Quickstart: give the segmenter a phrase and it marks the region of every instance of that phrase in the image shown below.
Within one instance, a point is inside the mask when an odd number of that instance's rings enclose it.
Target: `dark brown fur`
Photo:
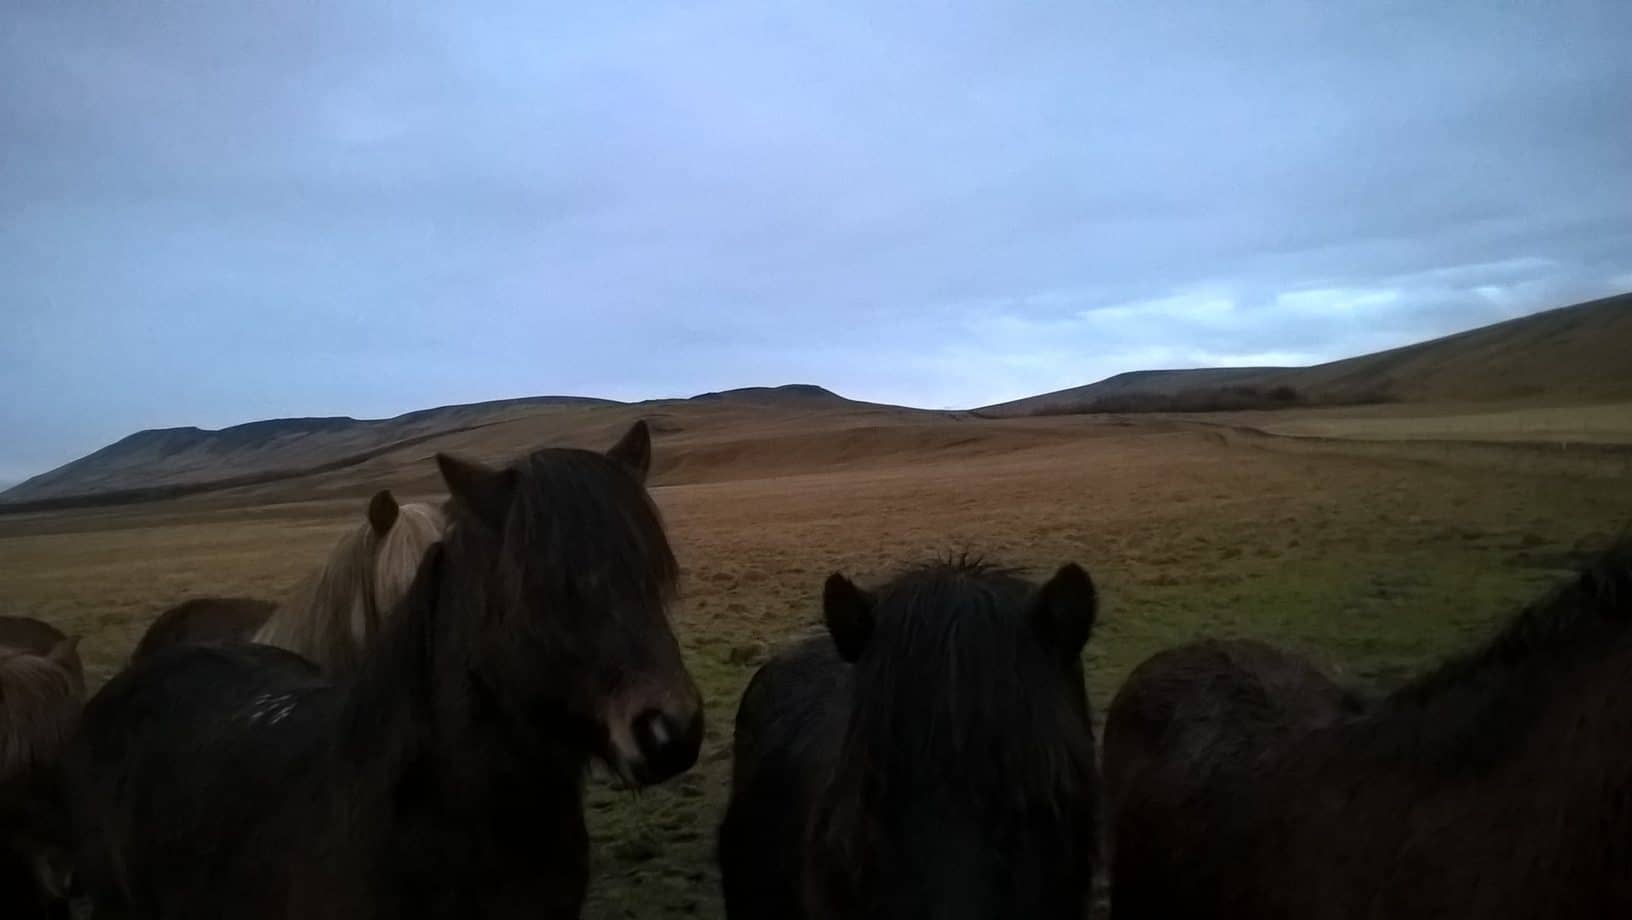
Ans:
[[[1210,781],[1218,770],[1250,769],[1257,760],[1275,754],[1294,738],[1360,710],[1360,700],[1301,657],[1254,640],[1221,640],[1208,639],[1166,650],[1145,661],[1131,673],[1106,716],[1103,765],[1106,800],[1113,814],[1131,784],[1140,783],[1147,798],[1156,782],[1166,782],[1191,787]],[[1155,773],[1166,765],[1175,765],[1165,773]]]
[[[953,563],[909,571],[872,596],[837,575],[829,580],[823,602],[831,639],[812,639],[777,656],[757,673],[744,695],[737,719],[731,804],[720,830],[719,851],[728,915],[734,920],[796,920],[800,918],[1074,918],[1084,915],[1094,872],[1098,829],[1094,745],[1080,657],[1095,615],[1094,589],[1083,570],[1069,565],[1039,590],[1016,576],[977,565]]]
[[[1203,698],[1218,689],[1209,679],[1152,690],[1144,684],[1159,668],[1130,681],[1113,705],[1106,760],[1121,776],[1115,835],[1113,913],[1117,920],[1198,916],[1311,920],[1404,920],[1457,917],[1515,920],[1632,916],[1632,695],[1623,691],[1632,663],[1632,551],[1631,540],[1610,551],[1567,585],[1530,606],[1485,648],[1452,661],[1377,703],[1300,732],[1269,726],[1254,742],[1222,737],[1215,719],[1188,720],[1217,707]],[[1126,766],[1148,755],[1119,751],[1125,739],[1137,749],[1148,746],[1160,736],[1158,762],[1135,773]],[[1250,713],[1305,711],[1303,706],[1280,702],[1245,707]]]
[[[693,764],[701,741],[701,706],[666,619],[678,572],[657,512],[641,484],[649,462],[646,428],[640,424],[607,456],[579,450],[543,449],[500,471],[445,456],[438,459],[453,497],[451,524],[353,675],[334,682],[293,652],[252,644],[174,649],[132,666],[93,698],[68,762],[81,872],[99,910],[143,917],[232,917],[236,920],[575,917],[581,905],[589,870],[581,784],[590,757],[599,758],[636,785],[661,781]]]

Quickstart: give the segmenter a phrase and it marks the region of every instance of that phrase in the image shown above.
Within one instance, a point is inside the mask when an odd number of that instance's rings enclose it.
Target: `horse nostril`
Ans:
[[[669,715],[659,710],[649,708],[634,718],[633,734],[644,763],[643,772],[648,782],[657,782],[687,770],[695,761],[700,743],[700,726],[681,726]]]

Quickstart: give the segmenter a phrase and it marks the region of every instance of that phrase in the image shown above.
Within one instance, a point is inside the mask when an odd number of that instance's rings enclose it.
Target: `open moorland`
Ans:
[[[1042,576],[1067,560],[1086,565],[1102,588],[1101,623],[1086,652],[1091,695],[1101,712],[1132,667],[1157,650],[1200,635],[1257,636],[1306,652],[1354,683],[1382,689],[1488,634],[1516,608],[1632,524],[1632,393],[1624,360],[1632,301],[1621,297],[1321,368],[1252,372],[1304,393],[1276,410],[1111,414],[1091,410],[1106,395],[1172,396],[1176,372],[1157,372],[1155,390],[1116,378],[1041,415],[1038,403],[974,412],[932,412],[852,402],[815,387],[754,389],[638,404],[550,398],[432,409],[380,422],[328,419],[275,420],[211,433],[192,428],[140,433],[8,492],[0,521],[0,612],[34,615],[80,635],[93,687],[117,671],[154,615],[191,595],[277,596],[319,562],[382,486],[406,500],[437,496],[436,451],[498,461],[546,444],[606,447],[637,417],[655,432],[653,487],[684,571],[675,627],[707,701],[708,732],[698,767],[671,783],[632,797],[596,777],[590,799],[595,867],[588,917],[718,916],[713,836],[727,796],[732,721],[740,691],[770,650],[816,627],[821,581],[837,569],[866,584],[902,566],[965,551]],[[1338,385],[1392,396],[1381,404],[1311,404]],[[1196,372],[1206,388],[1220,385],[1218,373]]]
[[[677,629],[708,702],[708,736],[698,768],[663,787],[632,797],[596,780],[590,802],[596,870],[588,917],[716,916],[719,903],[711,840],[727,793],[731,724],[738,694],[768,650],[815,626],[820,581],[837,568],[864,582],[938,554],[968,550],[1039,573],[1070,559],[1089,567],[1104,592],[1101,625],[1087,652],[1092,697],[1102,710],[1130,668],[1157,649],[1200,634],[1264,636],[1309,652],[1355,681],[1386,685],[1489,632],[1516,604],[1555,581],[1580,553],[1602,545],[1632,520],[1632,454],[1617,444],[1406,443],[1286,436],[1216,418],[1082,416],[996,420],[886,410],[704,404],[656,411],[657,496],[685,571]],[[447,448],[495,458],[545,441],[607,442],[635,409],[543,407],[524,419],[435,439],[342,471],[158,502],[0,516],[0,608],[39,616],[81,634],[93,683],[117,671],[149,620],[167,604],[201,593],[274,596],[325,555],[337,535],[355,521],[371,488],[391,484],[407,497],[435,492],[431,452]],[[1318,428],[1335,422],[1313,412],[1281,415],[1277,424]]]

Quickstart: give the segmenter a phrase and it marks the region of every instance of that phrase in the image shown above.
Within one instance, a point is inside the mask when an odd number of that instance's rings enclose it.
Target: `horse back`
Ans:
[[[111,681],[87,704],[80,732],[67,757],[67,771],[75,841],[83,882],[101,907],[170,916],[204,915],[223,904],[261,904],[281,889],[274,874],[312,846],[317,829],[289,827],[291,817],[312,812],[308,799],[322,794],[310,782],[320,765],[333,712],[333,693],[312,664],[280,649],[245,645],[178,647],[139,661]]]

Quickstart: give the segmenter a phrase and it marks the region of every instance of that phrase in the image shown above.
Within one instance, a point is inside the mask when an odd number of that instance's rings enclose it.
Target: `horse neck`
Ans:
[[[1560,815],[1573,802],[1582,805],[1584,819],[1596,822],[1606,789],[1632,786],[1632,748],[1623,741],[1632,734],[1632,698],[1617,691],[1632,663],[1632,635],[1608,634],[1512,662],[1473,669],[1417,699],[1404,690],[1360,718],[1332,726],[1308,739],[1315,751],[1340,752],[1364,770],[1438,788],[1479,787],[1509,788],[1517,801],[1547,805]],[[1544,777],[1545,782],[1502,786],[1523,776]]]
[[[344,704],[337,747],[350,763],[366,762],[369,781],[385,789],[411,771],[429,782],[441,804],[449,808],[557,811],[581,821],[580,798],[586,758],[552,739],[523,743],[506,730],[508,724],[484,693],[474,666],[472,625],[484,620],[490,601],[488,564],[477,548],[454,539],[428,554],[419,576],[344,688]]]

